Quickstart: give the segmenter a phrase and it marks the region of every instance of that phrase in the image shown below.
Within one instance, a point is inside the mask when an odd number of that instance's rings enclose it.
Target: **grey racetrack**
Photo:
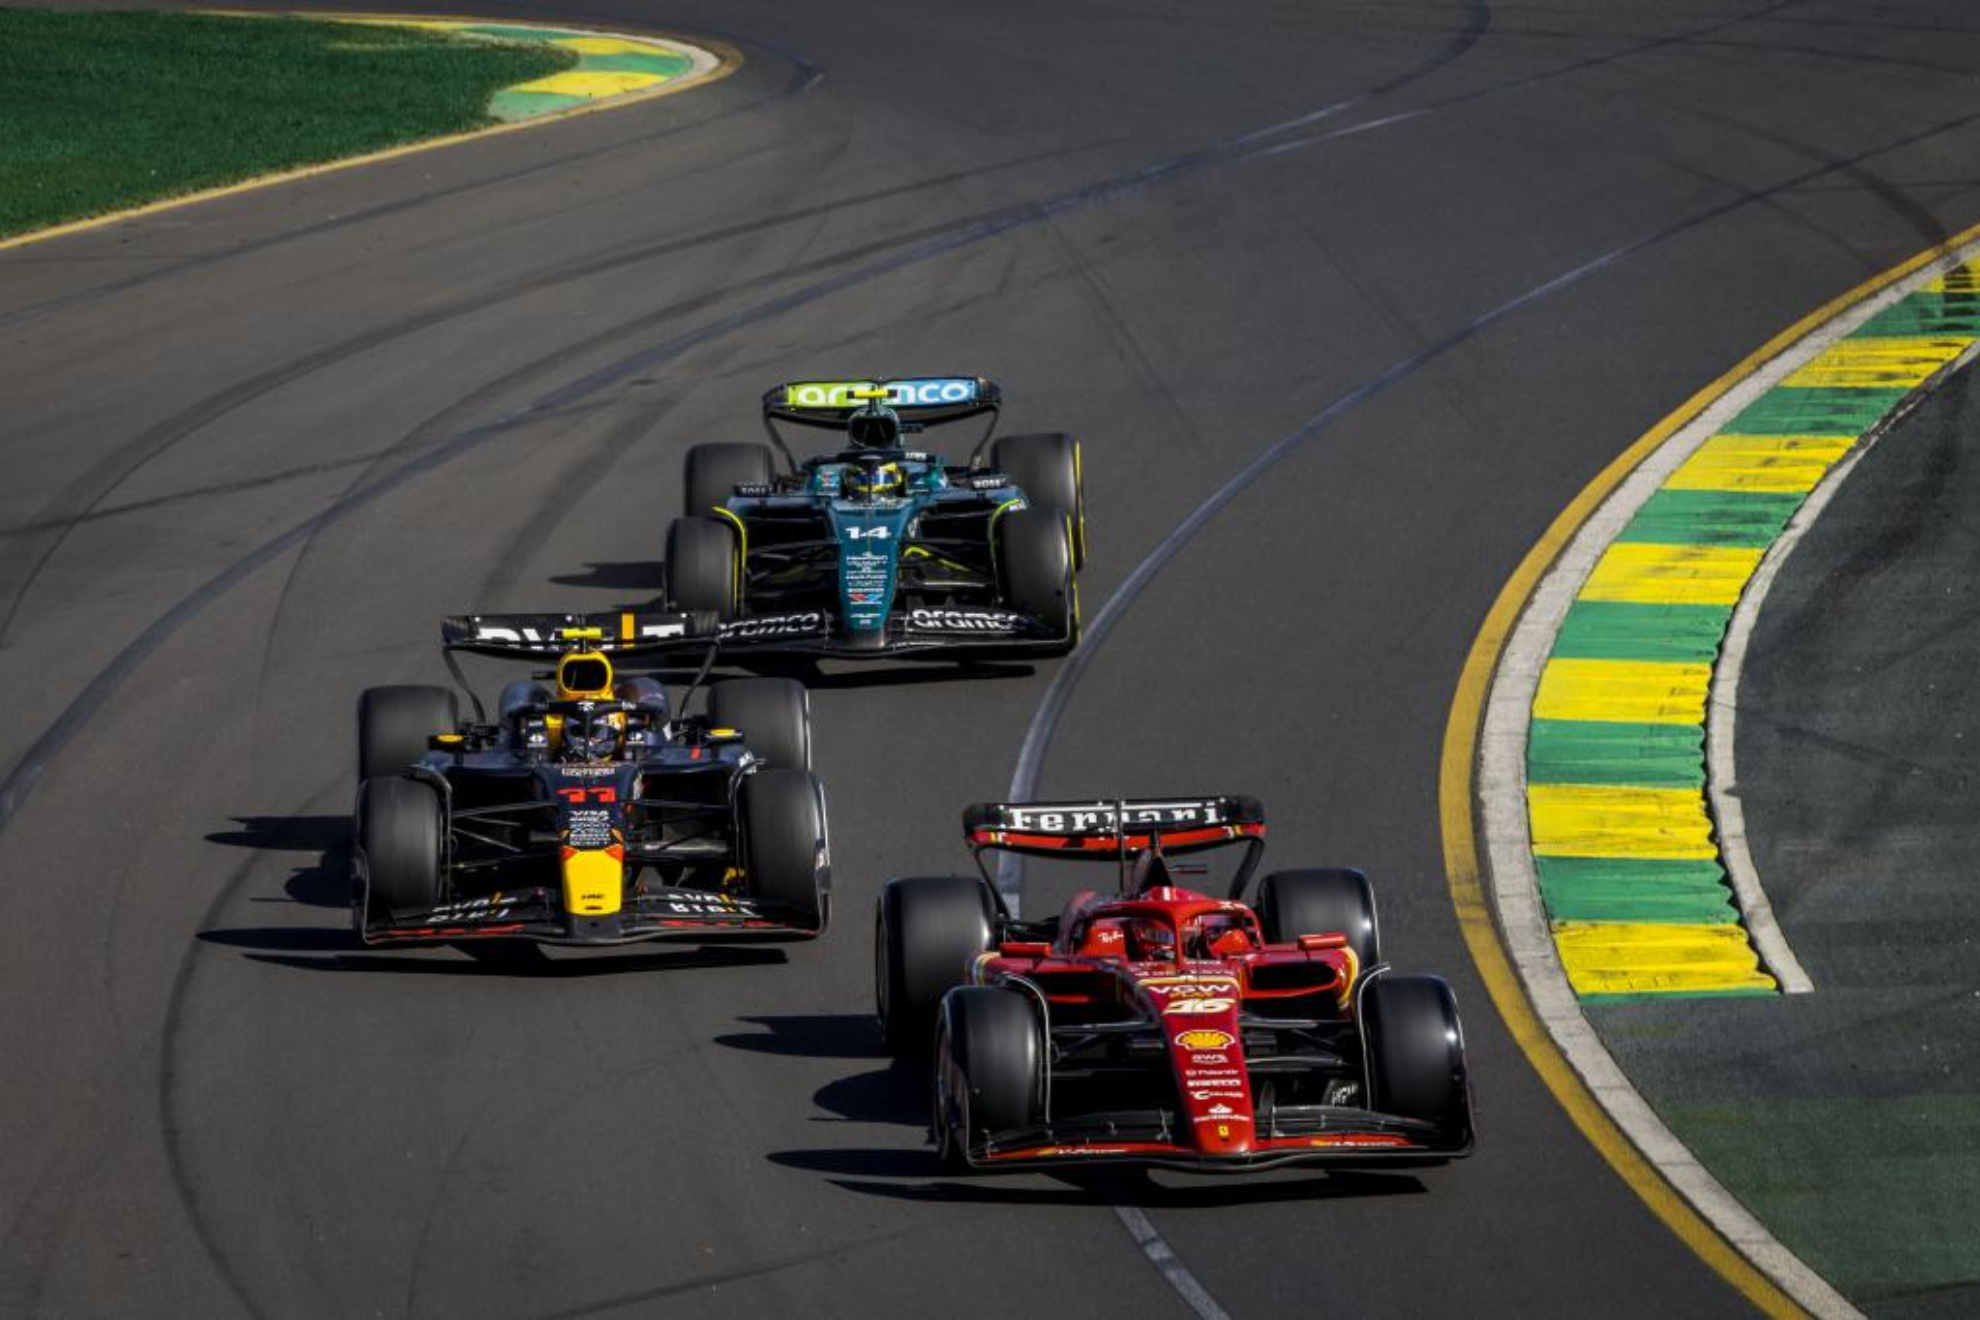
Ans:
[[[1786,323],[1980,217],[1980,15],[1961,2],[1059,2],[460,1],[490,16],[701,34],[743,50],[742,71],[702,91],[237,196],[0,254],[0,876],[0,1314],[95,1315],[1184,1313],[1184,1304],[1107,1207],[1137,1204],[1209,1296],[1232,1315],[1731,1314],[1748,1305],[1650,1214],[1557,1108],[1494,1013],[1460,940],[1442,871],[1436,763],[1462,656],[1505,577],[1564,504],[1632,439]],[[1043,746],[1040,793],[1249,792],[1266,800],[1280,864],[1362,864],[1375,877],[1390,957],[1452,978],[1465,1011],[1482,1134],[1475,1159],[1424,1175],[1118,1180],[944,1176],[923,1144],[924,1078],[887,1065],[871,1015],[871,901],[886,876],[961,865],[960,807],[1003,794],[1054,668],[831,667],[812,695],[832,819],[838,919],[819,944],[741,954],[672,949],[542,961],[355,949],[342,910],[354,697],[364,684],[438,680],[437,619],[465,609],[590,609],[651,600],[686,445],[754,436],[760,391],[789,377],[958,371],[1001,381],[1011,428],[1083,435],[1093,557],[1081,589],[1089,616],[1214,490],[1277,443],[1280,457],[1174,553],[1095,649]]]

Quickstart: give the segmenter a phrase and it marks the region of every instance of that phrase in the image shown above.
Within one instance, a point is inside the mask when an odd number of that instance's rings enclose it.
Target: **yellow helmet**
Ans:
[[[890,462],[873,469],[850,467],[844,474],[842,487],[848,497],[856,499],[868,499],[884,497],[897,497],[905,492],[905,474],[900,464]]]

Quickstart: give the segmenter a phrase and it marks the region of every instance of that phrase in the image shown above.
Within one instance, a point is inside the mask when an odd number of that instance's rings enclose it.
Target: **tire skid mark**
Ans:
[[[196,402],[99,460],[11,534],[18,539],[28,563],[0,618],[0,646],[4,643],[31,588],[73,528],[93,520],[107,498],[139,471],[203,429],[283,387],[406,338],[561,285],[619,270],[646,261],[691,252],[701,247],[821,217],[832,207],[819,205],[569,263],[332,344]],[[865,257],[888,246],[942,231],[938,224],[793,265],[722,291],[723,295],[762,287]],[[1029,156],[846,199],[845,207],[872,204],[1035,163],[1070,151]],[[651,313],[615,328],[614,338],[652,323]],[[669,316],[700,309],[707,301],[675,304],[666,310]],[[156,501],[138,501],[130,508],[148,508]]]
[[[183,1140],[186,1124],[179,1097],[179,1059],[184,1045],[187,1009],[204,945],[196,938],[190,939],[173,977],[161,1029],[155,1099],[162,1147],[170,1181],[198,1246],[215,1275],[248,1315],[263,1314],[252,1301],[241,1274],[201,1209],[196,1177],[188,1160]],[[269,854],[257,849],[239,863],[217,889],[197,920],[198,931],[216,929],[226,908],[266,860]],[[292,814],[305,814],[322,805],[334,790],[334,785],[310,797]]]

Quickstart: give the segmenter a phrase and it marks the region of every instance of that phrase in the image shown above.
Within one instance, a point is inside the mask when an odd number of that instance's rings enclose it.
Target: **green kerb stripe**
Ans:
[[[1619,542],[1764,548],[1770,545],[1802,502],[1801,493],[1661,489],[1654,493],[1618,537]]]
[[[1597,659],[1709,663],[1715,658],[1733,608],[1728,605],[1658,604],[1594,601],[1576,601],[1567,613],[1551,654],[1561,659]]]
[[[1980,295],[1965,293],[1921,293],[1910,296],[1879,313],[1852,334],[1851,338],[1872,337],[1980,336]]]
[[[1724,434],[1860,436],[1911,391],[1903,387],[1777,387],[1760,397],[1720,430]]]
[[[1536,856],[1535,861],[1548,916],[1555,921],[1645,922],[1683,924],[1732,924],[1740,921],[1717,861],[1640,858],[1581,858]]]
[[[1617,1004],[1667,1002],[1675,998],[1698,999],[1744,997],[1773,997],[1779,993],[1775,988],[1764,986],[1749,986],[1724,989],[1690,989],[1677,993],[1666,991],[1631,993],[1591,993],[1578,995],[1581,1004]]]
[[[553,111],[564,110],[583,103],[587,98],[569,94],[504,90],[496,93],[490,100],[489,112],[492,117],[507,122],[530,118]]]
[[[583,72],[630,72],[645,73],[664,78],[674,77],[689,70],[692,66],[690,60],[685,57],[656,52],[651,54],[624,53],[609,55],[582,55],[578,67]]]
[[[1702,726],[1534,719],[1529,726],[1528,777],[1531,783],[1674,788],[1697,788],[1704,784],[1704,731]]]

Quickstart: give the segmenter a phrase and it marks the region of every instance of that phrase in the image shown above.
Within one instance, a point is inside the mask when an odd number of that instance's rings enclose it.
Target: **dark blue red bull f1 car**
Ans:
[[[368,944],[504,939],[575,945],[610,945],[654,939],[808,939],[824,931],[829,915],[829,853],[823,792],[810,767],[809,701],[801,684],[782,678],[735,679],[713,686],[705,714],[690,714],[652,677],[620,675],[614,665],[629,655],[692,645],[703,622],[675,614],[614,613],[601,615],[485,615],[450,618],[443,625],[443,653],[474,708],[473,719],[462,720],[452,689],[398,685],[367,689],[359,703],[353,913],[358,934]],[[455,652],[534,659],[555,666],[505,685],[491,718],[459,673]]]
[[[726,652],[769,651],[835,656],[1064,654],[1077,643],[1080,626],[1076,576],[1085,559],[1086,537],[1080,445],[1069,433],[992,436],[1001,397],[998,386],[980,377],[798,382],[777,386],[763,398],[763,418],[771,443],[718,443],[693,446],[686,459],[684,513],[668,530],[664,582],[671,607],[716,615]],[[965,462],[955,464],[908,444],[908,437],[930,426],[981,417],[991,420]],[[777,426],[781,423],[833,432],[838,444],[828,452],[799,460]]]

